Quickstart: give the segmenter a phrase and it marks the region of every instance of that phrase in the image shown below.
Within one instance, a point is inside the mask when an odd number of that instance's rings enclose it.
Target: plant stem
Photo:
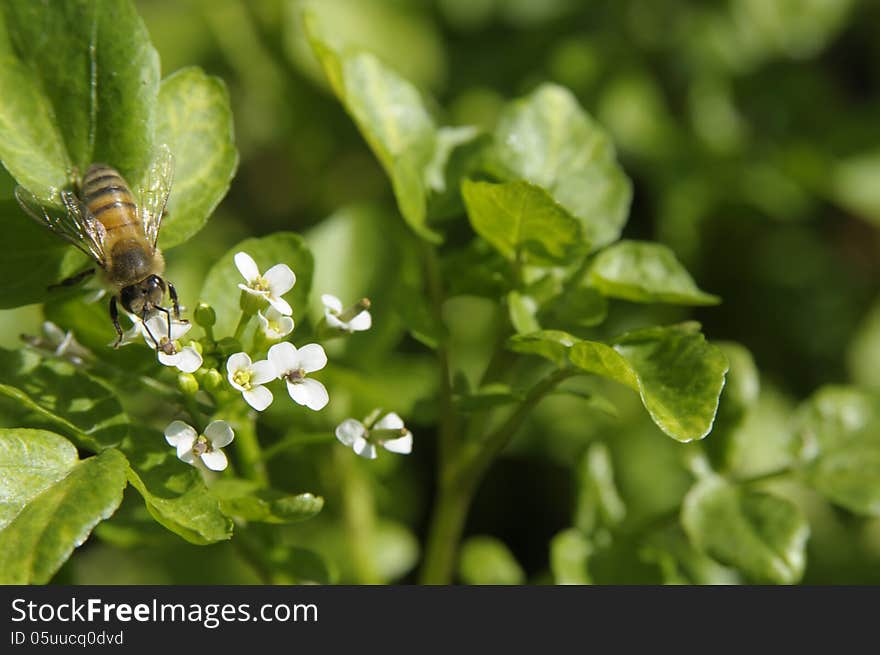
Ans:
[[[260,445],[256,433],[255,417],[247,412],[236,421],[237,430],[235,436],[236,451],[239,461],[242,474],[245,478],[258,483],[262,486],[269,486],[269,480]]]
[[[353,564],[356,584],[380,584],[382,581],[374,562],[373,551],[375,519],[373,496],[368,482],[354,460],[355,455],[344,448],[333,447],[334,463],[341,483],[344,523],[347,534],[347,541]]]
[[[242,311],[242,313],[238,323],[235,330],[233,338],[240,343],[245,330],[247,326],[254,314],[253,312]]]
[[[438,470],[441,474],[453,456],[458,445],[457,418],[454,410],[448,347],[444,340],[439,339],[436,350],[439,370],[440,396],[441,406],[438,452]],[[444,299],[439,263],[435,249],[427,244],[423,244],[425,268],[428,290],[431,300],[433,317],[437,324],[442,324],[442,307]]]
[[[455,559],[470,504],[481,480],[491,463],[512,438],[536,405],[562,381],[579,373],[573,369],[566,368],[555,371],[536,384],[503,424],[484,438],[458,453],[455,462],[450,462],[442,472],[438,486],[438,496],[430,526],[421,578],[422,584],[448,584],[452,577]]]

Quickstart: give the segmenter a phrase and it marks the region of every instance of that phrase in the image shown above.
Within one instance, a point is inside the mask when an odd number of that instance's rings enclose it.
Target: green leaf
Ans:
[[[462,546],[459,564],[459,575],[465,584],[478,585],[522,585],[525,580],[525,573],[503,542],[493,537],[487,536],[475,536],[467,539]]]
[[[574,524],[583,534],[592,534],[601,526],[613,528],[622,522],[626,514],[626,507],[618,492],[614,478],[614,471],[610,452],[607,446],[599,441],[590,445],[581,462],[578,470],[579,488]]]
[[[70,181],[71,166],[83,173],[92,162],[101,161],[116,167],[129,180],[139,180],[147,167],[152,150],[160,63],[143,23],[130,0],[77,0],[49,5],[22,0],[10,0],[2,5],[13,58],[0,65],[0,115],[0,159],[18,181],[45,200]]]
[[[588,539],[578,530],[574,528],[569,528],[555,535],[552,539],[550,545],[550,567],[556,584],[565,585],[584,585],[592,583],[589,573],[588,565],[589,557],[592,552],[592,547]]]
[[[800,580],[805,566],[805,547],[809,532],[809,525],[799,509],[790,501],[771,494],[733,486],[717,476],[709,476],[699,481],[688,493],[683,503],[681,519],[684,529],[695,546],[723,564],[727,564],[740,570],[754,582],[765,583],[794,584]]]
[[[847,387],[825,386],[815,393],[802,405],[797,414],[797,434],[801,442],[801,456],[810,460],[806,467],[807,479],[816,490],[832,502],[858,514],[880,517],[880,404],[876,397],[855,388]]]
[[[323,498],[309,493],[291,495],[272,489],[260,488],[257,484],[247,480],[227,478],[216,482],[211,489],[213,496],[218,499],[224,513],[244,520],[279,524],[284,523],[294,523],[309,519],[318,514],[324,506]]]
[[[422,238],[438,244],[442,237],[427,226],[427,196],[429,187],[426,176],[436,177],[435,155],[437,147],[437,129],[423,102],[418,90],[410,83],[386,67],[374,56],[367,53],[345,54],[338,52],[327,42],[321,39],[313,16],[307,14],[305,24],[310,43],[328,78],[334,91],[389,176],[401,214],[413,230]]]
[[[128,433],[129,420],[113,390],[101,381],[60,360],[44,360],[30,351],[11,351],[0,349],[0,395],[12,400],[4,404],[7,413],[14,416],[33,414],[40,420],[57,428],[83,448],[96,451],[119,444]]]
[[[0,584],[46,584],[75,548],[83,544],[96,524],[112,515],[121,502],[126,480],[127,461],[118,450],[108,449],[98,455],[76,463],[67,475],[44,489],[29,501],[17,515],[0,533]],[[5,463],[3,468],[22,465],[19,461]]]
[[[567,332],[555,330],[542,330],[529,334],[515,335],[508,340],[507,347],[515,352],[538,355],[551,361],[560,367],[565,366],[568,360],[569,349],[580,341],[577,338]]]
[[[500,117],[495,133],[494,171],[504,180],[523,179],[546,190],[559,205],[581,222],[586,240],[594,250],[617,240],[627,217],[632,192],[630,181],[616,162],[613,145],[607,136],[580,106],[569,91],[557,85],[544,84],[529,95],[512,103]]]
[[[5,429],[0,429],[0,468],[4,472],[0,477],[0,531],[34,498],[66,476],[78,462],[77,449],[63,437],[47,431],[19,428]]]
[[[649,328],[628,333],[615,339],[614,348],[628,363],[636,377],[642,401],[655,423],[668,435],[680,441],[685,442],[705,437],[711,431],[729,364],[722,351],[707,342],[695,323],[674,326]]]
[[[531,297],[514,290],[507,294],[507,305],[509,317],[512,325],[517,334],[528,334],[540,331],[541,327],[535,316],[538,308],[536,301]]]
[[[217,320],[214,330],[218,337],[232,335],[241,312],[239,306],[240,291],[237,285],[245,282],[232,260],[238,251],[247,252],[256,262],[262,274],[272,266],[279,263],[287,264],[296,274],[296,284],[284,298],[293,306],[294,317],[302,317],[307,309],[307,302],[312,280],[314,265],[311,253],[302,237],[292,232],[279,232],[258,238],[248,238],[234,246],[213,265],[207,274],[200,298],[215,309]]]
[[[522,398],[522,394],[516,393],[506,384],[497,383],[484,386],[472,392],[454,396],[454,401],[457,408],[463,412],[480,411],[519,402]]]
[[[178,459],[161,434],[144,429],[134,429],[122,447],[130,463],[127,473],[129,482],[141,495],[151,516],[163,526],[191,543],[203,545],[229,539],[232,534],[232,522],[221,512],[219,503],[207,488],[199,471]]]
[[[538,263],[555,263],[564,262],[574,257],[582,241],[580,224],[543,189],[526,181],[518,181],[501,184],[464,180],[462,187],[462,192],[468,215],[473,229],[508,259],[518,261],[521,256]]]
[[[272,570],[273,584],[331,584],[335,582],[336,574],[328,566],[324,559],[314,551],[305,548],[291,547],[280,548],[276,547],[267,554]]]
[[[597,326],[603,322],[607,316],[608,304],[604,296],[595,289],[588,287],[576,287],[564,291],[549,302],[539,313],[539,319],[545,324],[552,324],[567,329],[573,329]]]
[[[608,378],[625,385],[638,392],[640,387],[638,378],[625,358],[613,348],[603,343],[590,341],[580,341],[572,347],[569,355],[570,361],[581,370]]]
[[[159,94],[159,111],[156,132],[156,143],[168,145],[175,157],[174,182],[160,236],[160,247],[168,248],[188,240],[201,229],[228,189],[238,163],[238,154],[234,144],[233,119],[227,90],[222,80],[205,74],[200,68],[190,67],[178,71],[163,80]]]
[[[595,257],[588,274],[590,283],[606,296],[620,298],[636,302],[651,303],[655,302],[685,305],[714,305],[721,301],[718,297],[701,291],[670,249],[662,244],[632,241],[622,241],[605,249]]]

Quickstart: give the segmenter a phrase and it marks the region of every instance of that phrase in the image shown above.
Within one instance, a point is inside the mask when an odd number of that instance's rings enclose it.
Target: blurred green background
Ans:
[[[614,303],[607,326],[609,334],[637,325],[696,318],[711,341],[736,341],[750,350],[761,373],[761,396],[745,427],[749,468],[768,471],[792,432],[791,407],[825,383],[853,383],[880,391],[880,3],[870,0],[141,0],[137,3],[162,60],[163,75],[193,63],[226,80],[231,95],[241,162],[230,192],[206,228],[190,244],[167,254],[171,278],[192,307],[207,267],[238,240],[283,229],[305,233],[316,252],[316,293],[333,292],[347,301],[365,293],[374,300],[374,332],[356,336],[330,356],[346,363],[336,374],[352,396],[359,396],[346,370],[372,370],[373,395],[405,416],[417,439],[414,456],[362,463],[383,520],[376,557],[385,580],[411,582],[433,490],[432,371],[429,354],[402,329],[394,306],[394,289],[410,280],[417,255],[406,251],[389,183],[351,121],[329,91],[304,39],[299,12],[310,5],[341,40],[373,51],[421,89],[444,124],[491,127],[502,104],[548,79],[567,86],[611,134],[634,185],[634,203],[624,237],[657,240],[670,246],[705,290],[723,297],[721,306],[695,310]],[[634,398],[621,396],[619,418],[607,418],[566,397],[551,397],[493,470],[478,495],[466,533],[492,535],[507,543],[529,581],[546,581],[550,537],[571,524],[577,496],[576,461],[592,439],[604,439],[612,452],[617,479],[632,525],[676,507],[691,480],[679,460],[683,447],[658,433]],[[228,545],[198,550],[169,535],[147,548],[119,549],[112,536],[76,555],[61,576],[75,582],[104,581],[112,570],[121,582],[253,581],[246,567],[239,570]],[[805,582],[880,582],[880,521],[853,518],[814,497],[798,497],[813,526]],[[322,517],[285,531],[282,540],[328,553],[343,582],[350,579],[339,534],[334,476],[326,471],[334,443],[319,439],[274,459],[272,479],[328,497]],[[445,307],[453,338],[454,367],[471,376],[485,361],[494,313],[488,302],[462,296]],[[2,344],[13,346],[20,331],[36,331],[41,315],[36,307],[0,313]],[[652,572],[600,558],[594,572],[597,581],[652,581]],[[452,244],[470,238],[465,219],[448,222]],[[274,439],[286,435],[285,415],[265,418]],[[363,399],[338,399],[340,419]],[[165,548],[182,553],[178,565],[168,564]],[[202,562],[195,571],[186,557]]]

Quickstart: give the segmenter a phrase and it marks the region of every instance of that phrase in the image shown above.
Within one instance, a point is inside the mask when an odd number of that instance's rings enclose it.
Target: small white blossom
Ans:
[[[289,394],[294,401],[316,411],[323,409],[329,403],[329,396],[327,390],[321,382],[308,378],[307,374],[320,370],[326,366],[327,358],[324,349],[318,344],[307,344],[298,349],[292,344],[288,342],[282,342],[272,346],[268,352],[268,358],[274,367],[277,377],[286,381]]]
[[[352,448],[356,454],[368,459],[375,459],[377,455],[376,444],[391,452],[405,454],[411,453],[413,438],[411,432],[405,428],[403,420],[394,412],[385,415],[369,429],[362,422],[352,418],[345,419],[336,429],[335,433],[338,440],[345,445]]]
[[[234,438],[233,430],[225,421],[219,420],[212,421],[205,429],[204,434],[198,434],[194,428],[179,420],[175,420],[167,426],[164,432],[167,443],[176,448],[178,458],[187,463],[195,466],[198,459],[208,468],[215,471],[222,471],[228,466],[227,456],[220,450],[231,443]]]
[[[227,361],[227,371],[229,383],[237,390],[241,391],[244,399],[249,405],[258,411],[263,411],[271,404],[273,397],[271,391],[262,385],[276,378],[275,369],[268,360],[257,361],[252,363],[250,357],[243,351],[230,356]]]
[[[332,328],[351,333],[357,331],[364,331],[369,329],[372,323],[371,316],[368,310],[369,302],[365,299],[361,300],[358,304],[348,310],[344,310],[343,305],[340,299],[330,294],[323,294],[321,298],[324,308],[325,321]]]
[[[234,257],[234,261],[239,271],[245,279],[248,284],[238,284],[239,288],[248,293],[262,297],[281,314],[288,316],[292,313],[291,307],[281,296],[288,292],[295,285],[296,276],[287,264],[278,264],[267,270],[265,274],[261,275],[254,259],[245,252],[238,252]]]
[[[42,325],[43,337],[22,335],[22,339],[33,347],[52,354],[57,357],[67,360],[76,365],[80,365],[86,360],[92,358],[92,353],[75,339],[73,332],[69,330],[65,332],[57,325],[50,321],[45,321]]]
[[[193,373],[201,367],[203,360],[201,354],[192,346],[182,347],[178,340],[192,328],[192,324],[187,321],[171,320],[169,340],[169,325],[165,314],[161,312],[156,312],[145,321],[136,321],[132,329],[136,329],[140,331],[149,347],[157,351],[158,359],[163,365],[177,368],[184,373]]]
[[[264,314],[262,311],[258,312],[258,318],[261,330],[268,339],[275,341],[279,340],[291,333],[294,328],[294,320],[289,316],[284,315],[272,306],[269,306]]]

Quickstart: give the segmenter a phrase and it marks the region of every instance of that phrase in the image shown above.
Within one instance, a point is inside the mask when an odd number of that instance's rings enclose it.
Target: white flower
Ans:
[[[294,327],[294,320],[289,316],[285,316],[273,306],[267,308],[265,315],[262,311],[258,312],[258,317],[263,334],[269,339],[275,341],[279,340],[291,333]]]
[[[220,449],[231,443],[234,438],[233,430],[225,421],[219,420],[212,421],[205,429],[204,434],[198,434],[194,428],[179,420],[175,420],[167,426],[164,432],[167,443],[176,448],[178,458],[191,465],[195,465],[198,458],[208,468],[215,471],[221,471],[225,469],[228,463],[226,455]]]
[[[295,285],[296,276],[287,264],[278,264],[267,270],[265,274],[261,275],[254,259],[245,252],[238,252],[234,257],[234,263],[248,284],[237,285],[245,292],[265,298],[275,309],[283,315],[289,316],[292,312],[291,307],[281,296],[289,291]]]
[[[352,418],[345,419],[336,429],[335,433],[338,440],[345,445],[352,448],[356,454],[369,459],[377,458],[376,443],[390,452],[402,454],[409,454],[412,449],[413,438],[411,432],[405,428],[403,420],[394,412],[387,414],[368,429],[363,423]]]
[[[307,374],[325,368],[327,359],[324,349],[318,344],[307,344],[298,349],[292,344],[288,342],[282,342],[272,346],[268,352],[268,358],[274,367],[277,377],[286,381],[289,394],[294,401],[316,411],[325,407],[329,401],[329,396],[327,390],[321,382],[308,378]]]
[[[371,327],[371,316],[368,310],[369,304],[368,299],[363,299],[353,307],[344,311],[341,299],[329,294],[323,294],[321,298],[324,308],[325,320],[330,327],[346,332],[365,331]]]
[[[136,321],[134,327],[141,331],[148,346],[157,351],[158,359],[163,365],[174,367],[185,373],[193,373],[201,367],[203,360],[201,354],[192,346],[182,347],[178,340],[191,329],[192,324],[187,321],[180,321],[172,320],[170,328],[165,314],[161,312],[156,312],[145,321]]]
[[[50,321],[45,321],[42,325],[43,337],[22,335],[22,339],[33,347],[52,354],[57,357],[65,359],[76,365],[80,365],[87,359],[92,358],[92,353],[75,339],[73,332],[69,330],[65,332],[57,325]]]
[[[259,361],[252,363],[250,357],[243,351],[230,356],[227,361],[227,370],[229,383],[237,390],[241,391],[244,399],[249,405],[258,411],[262,411],[270,405],[273,399],[272,391],[261,385],[276,378],[274,366],[267,360]]]

